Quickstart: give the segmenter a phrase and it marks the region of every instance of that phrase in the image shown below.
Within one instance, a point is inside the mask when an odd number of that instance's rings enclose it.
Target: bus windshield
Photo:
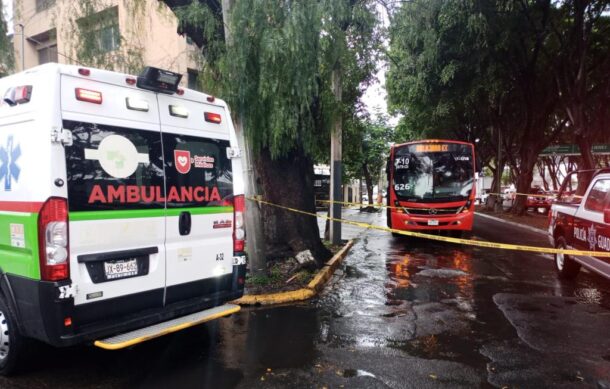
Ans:
[[[402,146],[395,149],[393,164],[393,188],[398,198],[405,201],[420,202],[439,202],[462,201],[468,199],[472,191],[474,182],[473,150],[471,145],[448,143],[423,143]]]

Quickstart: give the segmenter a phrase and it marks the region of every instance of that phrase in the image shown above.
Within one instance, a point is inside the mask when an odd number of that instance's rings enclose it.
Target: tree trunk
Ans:
[[[294,151],[285,157],[273,160],[270,155],[269,150],[263,149],[255,160],[256,169],[261,181],[261,186],[264,199],[271,203],[310,213],[316,215],[315,200],[313,190],[313,162],[299,149]],[[267,205],[263,207],[264,232],[268,257],[282,259],[310,249],[317,262],[321,266],[331,257],[331,253],[322,243],[316,217]]]
[[[581,157],[581,162],[578,170],[590,170],[595,168],[595,161],[592,152],[592,146],[587,136],[577,135],[576,137],[576,141],[580,149]],[[576,189],[576,195],[582,196],[584,195],[592,177],[591,172],[587,172],[583,173],[578,173],[578,185]]]
[[[595,168],[595,160],[593,156],[592,149],[592,145],[588,137],[583,135],[578,135],[575,140],[578,145],[580,149],[581,157],[581,163],[578,170],[587,170]]]
[[[498,187],[498,177],[501,181],[501,179],[497,173],[498,171],[498,167],[495,169],[491,169],[493,173],[493,179],[491,187],[491,191],[493,194],[488,197],[486,209],[490,211],[495,211],[496,204],[499,200],[499,196],[496,192]],[[503,172],[505,164],[503,162],[499,168]]]
[[[529,194],[531,185],[533,178],[533,169],[536,162],[538,153],[528,149],[521,157],[521,163],[519,167],[520,172],[517,177],[517,193],[524,194]],[[527,196],[521,195],[516,195],[512,210],[513,214],[522,215],[527,211],[526,203],[527,201]]]
[[[544,160],[544,164],[545,164],[550,177],[552,182],[553,190],[558,190],[561,183],[559,182],[558,171],[558,164],[555,158],[553,157],[545,157]]]
[[[546,177],[546,165],[544,161],[542,160],[538,160],[536,164],[537,169],[540,176],[542,180],[545,191],[549,191],[550,190],[550,186],[548,181]]]

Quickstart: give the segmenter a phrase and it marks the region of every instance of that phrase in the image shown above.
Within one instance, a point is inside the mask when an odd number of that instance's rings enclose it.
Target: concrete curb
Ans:
[[[275,293],[271,294],[251,295],[245,295],[231,303],[242,305],[269,305],[287,303],[306,300],[315,296],[322,291],[325,285],[330,279],[353,245],[354,241],[350,239],[343,248],[332,257],[318,272],[306,287],[293,291]]]
[[[542,234],[547,235],[547,231],[526,225],[514,222],[509,221],[482,213],[478,212],[475,212],[476,215],[493,220],[499,222],[507,224],[534,232]]]

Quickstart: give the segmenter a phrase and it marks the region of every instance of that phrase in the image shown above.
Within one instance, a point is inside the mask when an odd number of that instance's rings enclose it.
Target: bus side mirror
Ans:
[[[604,223],[609,224],[610,224],[610,208],[604,210]]]

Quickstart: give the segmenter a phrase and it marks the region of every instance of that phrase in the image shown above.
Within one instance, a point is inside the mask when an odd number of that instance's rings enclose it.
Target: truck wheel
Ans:
[[[554,255],[555,261],[555,266],[558,276],[563,279],[574,279],[578,275],[581,265],[569,257],[571,256],[564,254],[558,254],[558,253]],[[565,249],[567,245],[564,237],[559,237],[556,242],[556,248]]]
[[[19,332],[16,321],[16,317],[8,305],[4,297],[0,295],[0,375],[8,376],[16,372],[19,368],[18,363],[22,358],[25,352],[24,345],[25,338]]]

